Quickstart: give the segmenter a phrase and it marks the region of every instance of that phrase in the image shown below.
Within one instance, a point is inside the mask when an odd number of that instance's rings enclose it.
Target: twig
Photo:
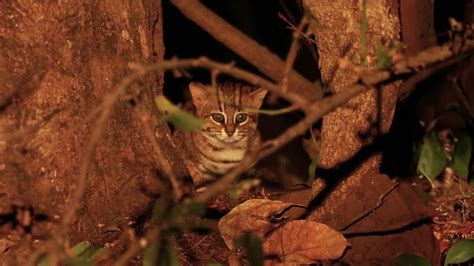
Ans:
[[[459,55],[457,55],[444,61],[438,63],[431,67],[418,72],[403,82],[399,90],[399,99],[402,101],[406,100],[411,94],[415,87],[415,85],[422,81],[431,76],[435,73],[441,70],[453,65],[466,59],[474,54],[474,48]]]
[[[290,106],[274,110],[263,109],[259,109],[247,108],[244,107],[243,111],[245,112],[263,114],[269,116],[275,116],[288,113],[295,111],[299,109],[297,106],[293,105]]]
[[[210,235],[207,235],[200,239],[200,240],[187,250],[179,254],[180,257],[189,253],[195,249],[197,247],[204,241],[208,238],[209,238]]]
[[[374,207],[369,208],[363,212],[359,215],[355,217],[349,222],[338,231],[341,231],[345,230],[355,224],[368,215],[373,212],[377,209],[383,204],[384,200],[388,194],[390,194],[393,190],[399,186],[398,182],[394,184],[383,194],[381,195],[380,196],[377,202]]]
[[[239,30],[228,23],[197,0],[171,0],[171,3],[175,5],[184,15],[210,34],[210,35],[256,67],[263,73],[275,81],[279,81],[283,78],[284,74],[285,63],[276,55],[272,53],[266,48],[262,46]],[[322,98],[322,92],[315,89],[314,85],[300,74],[292,70],[289,76],[289,83],[293,85],[290,89],[302,96],[308,97],[312,100],[317,100]]]
[[[413,226],[417,226],[421,224],[427,223],[431,223],[431,217],[421,217],[405,222],[403,222],[398,225],[393,226],[390,228],[386,228],[378,230],[371,230],[347,231],[340,231],[340,233],[344,235],[347,238],[353,237],[364,236],[381,235],[392,234],[400,231],[401,230],[412,228]]]
[[[304,15],[300,22],[298,28],[293,29],[292,40],[286,59],[285,64],[284,75],[282,81],[281,80],[282,86],[282,90],[287,92],[288,88],[288,79],[290,72],[293,68],[294,63],[298,54],[298,52],[300,48],[300,37],[299,32],[300,32],[308,25],[308,21]],[[285,19],[283,15],[279,14],[280,18],[287,20]],[[294,27],[291,23],[290,25],[294,28]],[[289,21],[286,22],[289,23]]]
[[[145,249],[149,244],[154,242],[156,241],[158,245],[160,245],[161,231],[162,230],[156,229],[149,231],[144,237],[132,243],[132,245],[128,247],[127,251],[114,263],[114,266],[125,266],[129,265],[129,261],[141,251]]]
[[[303,31],[304,27],[301,28],[294,25],[283,16],[284,15],[279,14],[279,18],[289,25],[289,28],[293,30],[294,31],[293,34],[295,34],[303,36],[307,41],[317,45],[316,41]],[[307,16],[303,16],[302,21],[301,19],[300,24],[304,19],[306,25],[310,23],[309,22],[306,17]],[[297,37],[300,39],[300,36]],[[301,24],[300,25],[301,27]]]
[[[138,106],[135,108],[137,115],[141,121],[144,127],[146,135],[158,159],[157,162],[160,168],[165,174],[169,178],[171,185],[173,189],[174,197],[175,200],[179,201],[183,195],[181,188],[181,184],[179,180],[173,171],[170,162],[168,161],[156,139],[154,132],[151,127],[150,122],[152,119],[149,114],[145,111],[141,111]]]
[[[474,111],[471,107],[471,105],[466,94],[466,92],[462,83],[461,79],[459,77],[452,75],[454,76],[449,75],[448,78],[452,84],[455,89],[455,93],[459,100],[460,100],[467,111],[469,116],[469,119],[472,120],[474,119]]]

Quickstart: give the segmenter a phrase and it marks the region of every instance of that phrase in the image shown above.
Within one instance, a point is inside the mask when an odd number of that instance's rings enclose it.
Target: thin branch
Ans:
[[[244,107],[243,111],[245,112],[263,114],[269,116],[275,116],[293,112],[299,109],[297,106],[293,105],[279,109],[273,110],[264,109],[260,109],[246,108]]]
[[[168,161],[156,139],[156,137],[150,123],[152,119],[148,112],[139,110],[138,105],[135,109],[137,114],[144,127],[146,135],[158,159],[157,162],[160,168],[168,178],[170,182],[173,189],[174,197],[175,200],[180,200],[183,195],[181,188],[181,183],[178,178],[174,173],[171,165],[169,161]]]
[[[304,27],[301,28],[294,25],[283,16],[280,14],[279,13],[279,18],[289,25],[289,28],[293,30],[293,34],[301,35],[297,37],[299,37],[300,40],[302,35],[303,36],[307,42],[313,43],[313,44],[317,45],[316,41],[309,35],[307,33],[303,32]],[[309,22],[306,16],[303,16],[302,21],[301,19],[300,23],[306,20],[304,23],[307,25]]]
[[[296,28],[291,24],[290,24],[294,29],[293,28],[292,40],[286,59],[285,64],[284,75],[282,81],[281,80],[282,86],[282,90],[287,92],[288,88],[288,84],[289,76],[290,72],[293,68],[294,63],[298,54],[298,52],[300,48],[300,36],[299,32],[300,32],[308,25],[308,21],[304,15],[298,26],[298,28]],[[286,20],[283,15],[279,14],[280,18],[282,18]]]
[[[349,231],[341,231],[339,232],[347,238],[367,236],[380,235],[384,235],[398,233],[402,230],[407,230],[416,226],[418,226],[424,224],[430,224],[431,222],[431,217],[421,217],[415,219],[404,222],[398,223],[397,225],[393,226],[390,228],[384,228],[379,230],[367,229],[369,230]]]
[[[207,7],[196,0],[171,0],[171,3],[175,5],[184,15],[210,34],[210,35],[256,67],[263,73],[275,81],[280,81],[284,75],[285,64],[280,58],[258,43],[227,22],[222,18],[207,8]],[[315,89],[314,85],[300,74],[293,70],[289,76],[289,83],[293,85],[290,89],[302,96],[310,97],[314,101],[322,98],[322,92]]]
[[[452,84],[455,90],[454,90],[456,95],[463,105],[467,111],[469,116],[469,119],[472,120],[474,119],[474,111],[471,107],[471,105],[466,94],[466,90],[465,90],[461,79],[457,76],[449,75],[448,78]]]
[[[393,184],[386,192],[381,195],[380,196],[377,202],[374,207],[369,208],[363,212],[359,215],[355,217],[349,222],[338,231],[341,231],[345,230],[355,224],[368,215],[373,212],[380,207],[383,203],[385,199],[393,190],[399,186],[399,185],[398,181],[397,183]]]
[[[431,76],[435,73],[441,70],[453,65],[457,63],[465,60],[474,54],[474,49],[470,49],[472,50],[468,50],[461,54],[440,62],[429,68],[423,69],[422,71],[418,72],[403,82],[399,90],[399,99],[402,101],[406,100],[411,94],[415,88],[415,85],[422,81]]]
[[[146,236],[134,242],[128,247],[126,252],[114,263],[114,266],[124,266],[129,265],[130,260],[152,243],[159,241],[156,243],[160,243],[161,234],[161,230],[155,229],[150,231],[146,234]]]

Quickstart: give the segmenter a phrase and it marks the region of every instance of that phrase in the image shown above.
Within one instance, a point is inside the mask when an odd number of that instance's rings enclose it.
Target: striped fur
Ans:
[[[206,122],[205,126],[199,130],[185,135],[185,146],[193,166],[188,168],[193,180],[196,185],[201,185],[213,180],[223,175],[238,164],[244,157],[247,151],[259,144],[260,138],[257,129],[258,116],[257,113],[248,113],[244,112],[244,108],[259,109],[266,94],[266,90],[261,89],[255,90],[254,88],[237,83],[227,83],[219,84],[214,88],[198,83],[193,82],[189,86],[193,101],[195,115]],[[212,117],[218,114],[223,115],[223,121],[219,122]],[[243,117],[247,117],[245,121],[241,121]]]

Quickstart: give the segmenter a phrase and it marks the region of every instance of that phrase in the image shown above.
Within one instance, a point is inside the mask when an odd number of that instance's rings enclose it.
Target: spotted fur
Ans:
[[[194,112],[197,117],[205,121],[205,125],[199,130],[184,135],[185,148],[189,159],[186,164],[195,184],[199,186],[215,179],[223,175],[238,164],[249,150],[259,144],[260,138],[257,128],[258,114],[254,112],[245,112],[244,108],[259,109],[267,91],[262,89],[257,89],[238,83],[227,83],[219,84],[213,88],[193,81],[188,87],[191,93]],[[223,121],[219,122],[223,117]]]

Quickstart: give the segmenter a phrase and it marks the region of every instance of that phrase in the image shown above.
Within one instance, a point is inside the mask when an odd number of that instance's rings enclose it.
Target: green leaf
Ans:
[[[196,225],[188,222],[191,217],[201,216],[205,213],[206,209],[204,204],[195,202],[187,202],[174,206],[170,212],[169,216],[167,218],[167,222],[171,225],[175,227],[181,227],[190,228]]]
[[[425,136],[422,144],[420,158],[418,162],[417,170],[432,181],[442,172],[446,165],[447,159],[440,142],[435,133],[430,134]]]
[[[472,148],[472,142],[470,137],[466,135],[462,137],[456,145],[454,150],[453,159],[453,164],[452,166],[457,175],[464,177],[467,177],[469,173],[469,164],[471,156]]]
[[[154,243],[148,247],[145,251],[142,263],[143,266],[155,266],[158,259],[158,247],[157,243]]]
[[[163,200],[164,199],[160,198],[156,200],[153,209],[153,218],[155,222],[156,223],[158,224],[163,218],[165,210],[164,211]]]
[[[414,189],[415,191],[418,195],[419,196],[425,201],[427,202],[429,201],[433,201],[434,199],[434,197],[420,188],[421,187],[415,187]]]
[[[246,253],[248,262],[249,262],[249,265],[254,266],[262,266],[264,261],[264,255],[263,251],[262,242],[260,238],[254,235],[249,232],[245,232],[236,242],[235,246],[238,247],[243,247]]]
[[[181,265],[179,261],[173,248],[168,244],[167,244],[162,247],[159,258],[159,264],[157,265],[170,266],[179,266]]]
[[[258,179],[245,179],[236,184],[233,188],[229,190],[228,195],[234,200],[236,204],[240,196],[243,191],[247,191],[251,189],[260,185],[262,180]]]
[[[109,253],[109,250],[105,247],[101,247],[103,248],[99,248],[93,252],[90,258],[92,259],[90,260],[92,260],[101,255],[104,255]]]
[[[315,179],[317,166],[316,162],[312,161],[311,162],[308,168],[308,175],[309,177],[308,182],[310,182]]]
[[[396,264],[398,266],[431,266],[431,263],[424,257],[409,253],[404,253],[397,257]]]
[[[155,103],[157,107],[164,115],[164,119],[172,124],[178,128],[185,131],[194,131],[202,127],[205,123],[204,121],[199,119],[195,117],[191,114],[187,112],[182,110],[171,102],[164,96],[160,95],[155,98]]]
[[[383,69],[388,67],[392,65],[393,64],[392,60],[390,56],[383,45],[378,41],[376,43],[376,53],[377,67]]]
[[[91,245],[88,241],[84,241],[79,243],[72,248],[73,252],[78,256],[78,258],[84,259],[88,261],[91,261],[96,257],[102,254],[106,254],[108,252],[107,248],[101,247],[103,248],[100,248],[96,246]]]
[[[72,249],[73,252],[78,256],[79,256],[90,247],[91,247],[91,244],[87,241],[83,241],[75,245]]]
[[[295,111],[293,107],[285,107],[287,108],[275,109],[277,110],[264,109],[246,108],[243,109],[244,112],[252,113],[256,113],[264,115],[273,116],[275,116]]]
[[[473,258],[474,258],[474,240],[461,240],[458,242],[448,251],[444,265],[460,263],[465,262]]]
[[[69,266],[94,266],[94,262],[93,264],[92,261],[89,260],[84,258],[75,258],[69,257],[64,260],[64,263]]]
[[[51,265],[50,260],[51,260],[49,256],[45,256],[44,258],[40,260],[37,266],[49,266]]]
[[[71,257],[65,258],[64,262],[66,265],[79,266],[92,266],[94,265],[93,261],[98,255],[105,254],[109,251],[105,248],[100,248],[93,246],[87,241],[82,241],[74,246],[72,249],[73,253],[78,257]],[[41,260],[38,264],[38,266],[50,266],[50,258],[51,257],[47,256]]]

